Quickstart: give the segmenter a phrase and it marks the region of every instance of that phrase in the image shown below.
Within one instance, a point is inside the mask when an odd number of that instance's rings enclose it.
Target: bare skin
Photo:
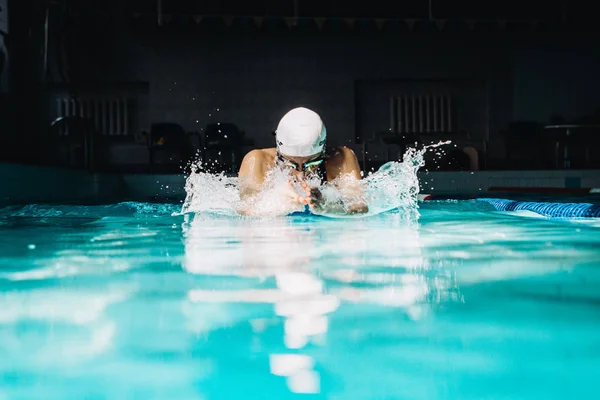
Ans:
[[[290,176],[288,196],[291,205],[308,205],[314,210],[323,212],[342,213],[368,213],[368,207],[364,202],[358,201],[348,204],[338,204],[334,206],[327,206],[319,189],[311,187],[305,182],[305,171],[301,171],[290,168]],[[245,155],[238,174],[240,181],[240,196],[242,200],[257,194],[261,191],[267,175],[276,164],[277,148],[255,149]],[[360,169],[356,155],[350,148],[343,146],[334,149],[324,161],[327,174],[328,183],[342,176],[352,178],[342,180],[347,185],[343,189],[355,192],[358,199],[360,188],[359,183],[361,179]],[[306,157],[283,156],[287,159],[299,165],[319,158],[319,154]],[[306,192],[299,196],[292,186],[291,179],[299,181]],[[242,215],[253,215],[252,210],[238,210]]]

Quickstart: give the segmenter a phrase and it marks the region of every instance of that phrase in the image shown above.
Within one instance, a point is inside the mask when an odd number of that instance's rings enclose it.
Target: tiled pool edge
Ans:
[[[125,199],[141,201],[183,199],[185,195],[185,186],[186,176],[182,174],[165,175],[103,174],[92,174],[86,171],[81,171],[49,167],[0,163],[0,177],[2,184],[0,191],[0,203],[13,203],[99,201],[121,201]],[[531,188],[600,188],[600,170],[562,170],[558,171],[488,171],[466,172],[424,172],[419,174],[422,193],[449,195],[481,195],[496,187]]]

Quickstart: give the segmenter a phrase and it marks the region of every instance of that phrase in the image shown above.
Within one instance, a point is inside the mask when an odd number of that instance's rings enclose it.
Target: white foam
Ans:
[[[417,207],[418,203],[419,183],[417,172],[424,164],[424,152],[451,142],[447,141],[425,147],[419,150],[410,149],[403,155],[403,161],[390,161],[376,172],[370,174],[359,182],[346,176],[341,176],[335,181],[322,184],[315,181],[308,182],[312,186],[318,186],[321,190],[325,202],[336,202],[341,198],[346,204],[362,200],[369,204],[369,215],[375,215],[386,211],[398,209],[408,219],[415,220],[418,216]],[[286,215],[294,211],[300,211],[304,208],[298,205],[293,206],[285,199],[289,174],[285,169],[274,168],[269,171],[260,193],[242,201],[238,190],[239,178],[225,176],[224,174],[212,174],[204,171],[204,165],[198,161],[192,169],[194,170],[187,179],[185,188],[187,195],[181,210],[181,214],[192,213],[214,212],[230,215],[238,215],[236,210],[252,208],[255,214],[263,216]],[[363,195],[357,198],[357,187],[362,187]]]

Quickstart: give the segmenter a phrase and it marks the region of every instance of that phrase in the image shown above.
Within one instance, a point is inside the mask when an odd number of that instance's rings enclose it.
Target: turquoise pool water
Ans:
[[[301,216],[251,220],[207,214],[175,216],[181,205],[126,203],[104,206],[33,206],[0,208],[0,399],[282,399],[293,398],[356,399],[558,399],[595,398],[600,364],[600,225],[592,220],[545,219],[528,212],[498,212],[478,200],[421,203],[419,221],[407,221],[394,213],[349,221]]]

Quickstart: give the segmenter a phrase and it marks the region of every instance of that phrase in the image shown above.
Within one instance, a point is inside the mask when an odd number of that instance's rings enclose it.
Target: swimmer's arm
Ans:
[[[238,174],[238,186],[240,199],[243,205],[236,210],[242,215],[254,215],[255,213],[250,205],[252,203],[244,203],[244,201],[256,195],[261,191],[264,180],[264,173],[265,167],[262,153],[258,150],[251,150],[243,159]]]
[[[258,195],[263,195],[265,188],[265,176],[269,167],[269,163],[264,153],[258,150],[253,150],[246,155],[243,160],[238,173],[238,186],[240,201],[236,211],[240,214],[246,216],[261,216],[267,214],[271,214],[272,210],[268,207],[260,206],[260,200]],[[281,187],[277,190],[267,193],[282,204],[280,203],[284,208],[289,206],[291,212],[308,203],[308,199],[300,196],[297,190],[293,187],[292,183],[288,181],[289,188]]]
[[[342,149],[343,155],[343,161],[341,167],[342,175],[348,176],[352,180],[342,180],[341,184],[345,186],[342,190],[346,189],[346,192],[351,194],[351,195],[355,200],[351,204],[347,204],[346,207],[348,213],[368,213],[368,206],[364,200],[364,186],[362,180],[360,168],[357,157],[352,149],[344,146]]]
[[[333,204],[322,211],[326,212],[337,213],[343,212],[349,214],[368,213],[368,206],[363,199],[364,190],[358,160],[352,149],[345,147],[340,148],[341,156],[339,163],[334,166],[336,173],[334,177],[345,177],[337,185],[338,189],[343,193],[346,198],[350,197],[356,200],[349,202],[345,202],[341,201]]]

